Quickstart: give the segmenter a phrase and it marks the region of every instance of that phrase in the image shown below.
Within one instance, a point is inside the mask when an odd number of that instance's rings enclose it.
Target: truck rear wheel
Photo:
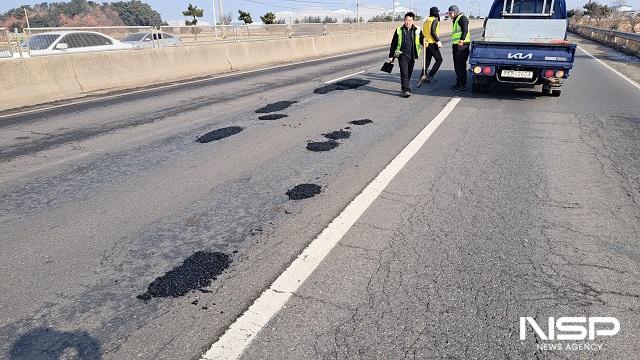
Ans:
[[[552,90],[551,95],[551,96],[555,97],[559,97],[561,94],[561,90],[559,89],[557,90]]]
[[[477,93],[488,93],[490,90],[490,83],[485,81],[478,80],[478,78],[474,76],[472,86],[472,92]]]

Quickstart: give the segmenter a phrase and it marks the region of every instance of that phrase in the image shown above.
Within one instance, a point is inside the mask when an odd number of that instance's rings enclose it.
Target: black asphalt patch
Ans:
[[[368,124],[373,123],[373,121],[369,119],[361,119],[363,120],[358,120],[350,121],[349,124],[358,125],[364,125]]]
[[[290,200],[301,200],[313,197],[321,192],[321,186],[316,184],[299,184],[292,189],[288,190],[286,194],[287,194]]]
[[[330,141],[318,142],[311,142],[307,144],[306,148],[311,151],[318,152],[329,151],[337,147],[339,144],[337,141],[333,140],[328,140]]]
[[[326,94],[332,91],[347,90],[356,89],[362,86],[369,84],[370,82],[369,80],[359,79],[347,79],[315,89],[313,93],[320,94]]]
[[[220,252],[212,252],[198,251],[184,260],[183,264],[171,270],[164,275],[155,279],[148,287],[147,292],[136,297],[145,301],[155,297],[178,297],[183,296],[190,291],[203,288],[211,285],[211,281],[218,279],[215,277],[219,275],[230,265],[231,261],[228,255]]]
[[[288,108],[292,105],[298,102],[296,101],[280,101],[270,104],[269,104],[255,111],[257,113],[262,113],[264,114],[277,112],[282,111]]]
[[[351,132],[343,130],[339,130],[323,134],[323,136],[329,139],[333,140],[346,139],[350,137],[351,133]]]
[[[276,120],[287,117],[287,115],[285,114],[266,114],[268,115],[263,115],[258,117],[259,120]]]
[[[215,130],[205,134],[197,138],[196,141],[202,143],[206,143],[222,139],[239,133],[245,129],[241,128],[243,127],[234,126],[228,127]]]

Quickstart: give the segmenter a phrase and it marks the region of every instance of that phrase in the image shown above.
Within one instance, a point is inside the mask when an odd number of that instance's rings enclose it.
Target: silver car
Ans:
[[[121,42],[132,45],[134,49],[141,48],[166,47],[173,47],[181,45],[181,39],[176,36],[166,33],[159,33],[141,32],[133,33],[125,37]]]

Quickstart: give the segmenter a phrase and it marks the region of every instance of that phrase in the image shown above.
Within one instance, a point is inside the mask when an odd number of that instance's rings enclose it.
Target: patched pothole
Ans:
[[[258,117],[259,120],[276,120],[281,119],[287,117],[287,115],[285,114],[266,114],[268,115],[263,115]]]
[[[190,291],[204,288],[210,286],[212,281],[216,279],[224,270],[228,268],[231,262],[229,255],[219,252],[214,252],[198,251],[184,260],[183,264],[169,271],[162,276],[157,278],[149,285],[145,293],[137,296],[137,299],[148,300],[154,297],[178,297],[183,296]]]
[[[231,127],[227,127],[215,130],[205,134],[197,138],[196,141],[200,143],[206,143],[214,141],[223,139],[230,136],[237,134],[244,130],[242,127],[234,126]]]
[[[286,192],[290,200],[301,200],[313,197],[316,195],[321,193],[321,186],[316,184],[299,184],[294,187]]]
[[[311,151],[316,152],[320,152],[329,151],[339,146],[339,142],[338,142],[334,140],[328,140],[330,141],[317,142],[313,142],[307,143],[306,148]]]
[[[323,134],[323,136],[331,140],[335,140],[346,139],[350,137],[351,133],[350,131],[342,130],[339,130]]]
[[[331,84],[329,84],[314,90],[314,93],[319,94],[326,94],[333,91],[350,90],[359,88],[370,83],[370,80],[358,79],[348,79],[344,80]]]
[[[350,121],[349,124],[358,125],[364,125],[368,124],[373,123],[373,121],[369,119],[360,119],[362,120],[358,120]]]
[[[298,102],[296,101],[277,101],[279,102],[272,103],[265,106],[255,111],[257,113],[261,113],[265,114],[283,111],[284,110],[288,108],[292,105]]]

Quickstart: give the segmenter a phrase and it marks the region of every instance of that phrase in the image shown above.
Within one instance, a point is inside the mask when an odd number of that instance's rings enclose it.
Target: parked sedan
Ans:
[[[122,40],[123,43],[129,44],[136,48],[170,47],[179,46],[181,45],[181,39],[176,36],[166,33],[159,33],[141,32],[137,32],[129,35]]]
[[[70,53],[91,52],[130,49],[133,47],[129,44],[125,44],[106,35],[97,32],[83,31],[62,31],[58,32],[49,32],[32,35],[29,39],[21,44],[21,47],[29,50],[30,56],[53,55]]]

